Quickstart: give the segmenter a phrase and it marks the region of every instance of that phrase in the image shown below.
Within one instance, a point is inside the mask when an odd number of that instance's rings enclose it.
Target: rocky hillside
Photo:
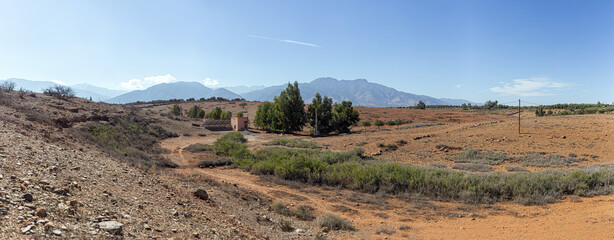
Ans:
[[[245,239],[288,238],[299,237],[292,233],[281,232],[267,215],[270,202],[267,198],[232,185],[216,182],[201,176],[186,176],[174,174],[162,168],[153,167],[146,169],[119,158],[75,133],[80,131],[82,125],[92,122],[104,123],[115,117],[125,115],[144,115],[142,112],[76,98],[65,100],[34,93],[0,92],[0,239],[43,239],[66,238],[89,239],[119,239],[123,238],[146,239],[154,238],[197,239]]]

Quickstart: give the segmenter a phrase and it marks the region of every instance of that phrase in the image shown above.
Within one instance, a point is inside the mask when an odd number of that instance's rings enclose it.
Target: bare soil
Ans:
[[[211,152],[191,153],[182,149],[194,143],[211,144],[226,132],[209,131],[198,126],[202,120],[168,117],[171,105],[140,105],[127,107],[95,103],[80,99],[65,101],[38,94],[20,98],[13,92],[0,106],[0,206],[8,209],[0,217],[0,239],[92,238],[107,239],[111,238],[240,239],[309,239],[322,235],[337,239],[516,239],[520,238],[551,239],[608,239],[614,230],[614,196],[603,196],[590,198],[570,197],[560,202],[543,206],[523,206],[513,202],[478,205],[436,201],[419,195],[393,196],[385,194],[367,194],[344,189],[310,185],[254,175],[231,167],[202,168],[194,167],[200,160],[218,158]],[[556,154],[567,156],[571,153],[588,159],[573,166],[553,168],[560,170],[581,168],[596,164],[610,164],[614,158],[614,114],[537,117],[530,111],[523,111],[519,135],[517,117],[512,110],[484,111],[451,109],[431,110],[357,107],[363,120],[392,120],[399,118],[405,122],[402,126],[366,127],[352,127],[352,133],[313,138],[307,126],[303,132],[286,135],[266,133],[254,128],[244,132],[251,150],[269,147],[262,144],[276,138],[297,138],[314,141],[325,150],[340,151],[361,147],[369,155],[379,159],[422,165],[436,164],[452,168],[451,157],[468,148],[496,151],[518,156],[530,153]],[[111,117],[125,114],[140,116],[179,134],[178,138],[170,138],[160,142],[160,147],[170,150],[164,155],[180,166],[174,169],[161,169],[145,171],[106,154],[95,146],[74,136],[70,131],[87,121],[105,121],[98,116]],[[338,231],[322,232],[313,221],[304,221],[272,212],[269,206],[280,200],[292,208],[302,205],[313,206],[316,216],[332,213],[348,219],[356,227],[356,231]],[[192,102],[180,104],[185,112],[196,103],[208,112],[217,106],[233,112],[244,111],[248,117],[254,116],[259,103],[249,102],[244,107],[238,102]],[[97,224],[105,220],[114,220],[124,224],[122,235],[115,235],[98,228]],[[282,232],[277,223],[283,220],[290,220],[296,231]],[[210,199],[205,201],[192,195],[198,189],[206,190]],[[378,147],[378,143],[397,145],[398,150],[388,151]],[[504,163],[493,167],[495,171],[507,171],[506,167],[519,165]],[[523,167],[530,171],[549,170],[553,167]],[[26,193],[34,195],[34,202],[23,200]],[[37,210],[46,208],[47,216],[37,216]],[[68,189],[66,195],[54,193],[58,190]],[[53,230],[61,230],[61,235],[54,235]],[[444,144],[449,148],[436,148]]]

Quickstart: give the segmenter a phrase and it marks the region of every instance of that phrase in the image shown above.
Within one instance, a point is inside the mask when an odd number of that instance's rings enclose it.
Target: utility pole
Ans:
[[[520,117],[521,109],[521,101],[519,98],[518,113],[518,132],[519,136],[521,134],[520,127],[520,123],[521,115]]]

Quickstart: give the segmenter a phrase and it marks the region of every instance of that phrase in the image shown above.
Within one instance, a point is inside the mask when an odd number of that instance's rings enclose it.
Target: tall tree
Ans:
[[[274,98],[275,108],[274,114],[278,121],[278,125],[273,128],[275,130],[287,133],[291,132],[300,131],[305,124],[306,120],[306,116],[304,107],[304,103],[300,94],[300,90],[298,86],[298,82],[294,82],[294,84],[289,83],[286,89],[280,93],[280,95]]]
[[[313,99],[311,104],[308,108],[308,121],[313,130],[316,126],[316,117],[317,119],[317,129],[318,133],[327,134],[333,131],[332,121],[332,98],[324,96],[324,99],[318,92]]]
[[[348,101],[342,101],[341,105],[338,103],[334,105],[332,112],[332,117],[333,127],[340,133],[345,133],[350,132],[349,127],[356,123],[360,121],[359,114],[352,106],[352,102]]]

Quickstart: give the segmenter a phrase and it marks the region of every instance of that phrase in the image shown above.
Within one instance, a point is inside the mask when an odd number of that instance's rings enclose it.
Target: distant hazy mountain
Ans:
[[[444,105],[449,103],[439,99],[423,95],[419,95],[398,91],[392,88],[380,84],[368,82],[366,79],[348,80],[339,80],[332,78],[319,78],[308,83],[299,83],[301,94],[306,103],[310,102],[316,92],[331,97],[334,101],[338,102],[346,100],[352,101],[354,106],[383,107],[403,107],[416,105],[420,100],[429,105]],[[250,92],[242,95],[246,100],[265,101],[270,101],[288,86],[286,85],[279,85]]]
[[[245,86],[241,85],[243,86],[225,87],[224,88],[235,93],[240,94],[246,93],[249,92],[266,88],[266,87],[262,85],[246,86]]]
[[[16,85],[16,90],[18,90],[21,88],[31,91],[40,93],[44,91],[43,90],[52,86],[59,85],[55,83],[50,81],[35,81],[23,79],[15,78],[10,78],[2,81],[10,81],[15,83]]]
[[[104,88],[94,86],[87,84],[77,84],[77,85],[69,86],[74,90],[77,97],[87,98],[91,98],[95,101],[102,101],[107,99],[121,94],[127,91],[116,90],[112,90]],[[23,79],[15,78],[7,79],[5,81],[13,81],[16,85],[16,89],[18,90],[21,88],[35,92],[43,92],[43,90],[56,85],[62,85],[49,81],[35,81]]]
[[[118,90],[114,90],[95,86],[88,84],[78,84],[70,86],[76,91],[77,95],[81,97],[88,98],[91,96],[94,101],[103,101],[113,97],[115,97],[128,92],[129,91]]]
[[[222,97],[228,99],[241,98],[241,96],[223,88],[214,90],[203,85],[203,84],[196,82],[176,82],[172,83],[164,83],[152,86],[144,90],[138,90],[126,93],[107,100],[104,102],[113,103],[118,103],[120,104],[141,101],[165,100],[172,99],[182,99],[193,98],[197,99],[201,98],[218,97]]]
[[[474,102],[468,101],[470,100],[460,99],[443,98],[439,98],[439,100],[441,100],[445,102],[449,105],[462,105],[463,103],[467,104],[471,103],[469,104],[476,106],[483,105],[483,103]]]

